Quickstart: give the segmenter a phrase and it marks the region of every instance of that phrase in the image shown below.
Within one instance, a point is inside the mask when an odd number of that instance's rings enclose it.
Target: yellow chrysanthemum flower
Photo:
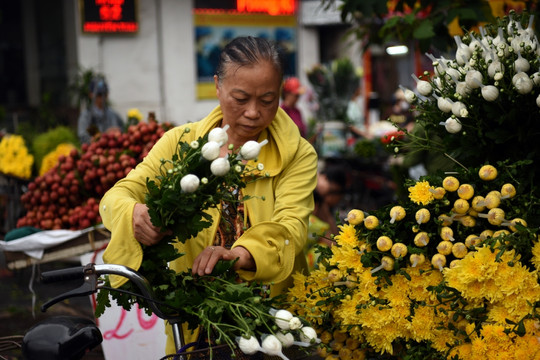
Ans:
[[[340,225],[339,227],[340,231],[339,234],[334,237],[338,245],[348,245],[353,246],[358,245],[358,239],[356,235],[356,233],[355,226],[350,224],[346,224],[344,225]]]
[[[43,175],[53,168],[53,167],[57,165],[60,156],[66,156],[70,154],[71,150],[75,148],[75,146],[71,144],[67,143],[60,143],[56,148],[56,149],[47,154],[43,159],[40,168],[39,175]]]
[[[356,272],[360,272],[363,267],[361,260],[361,256],[356,249],[349,245],[345,245],[343,246],[333,246],[331,249],[333,256],[329,260],[329,265],[337,265],[338,269],[339,269],[345,272],[349,269],[351,269]]]
[[[416,309],[408,327],[408,329],[411,333],[413,339],[418,342],[431,340],[433,336],[432,328],[437,324],[435,323],[436,317],[432,307],[421,306]]]
[[[434,191],[434,186],[430,186],[429,182],[425,181],[419,181],[415,185],[408,188],[409,193],[409,197],[414,203],[419,204],[426,205],[430,203],[430,202],[434,200],[434,196],[430,189]]]
[[[128,119],[133,119],[138,121],[136,122],[140,122],[141,121],[143,116],[139,110],[140,109],[134,108],[132,108],[128,110],[127,115]]]
[[[531,260],[532,264],[535,266],[536,270],[540,271],[540,241],[536,241],[534,244],[534,246],[532,248],[532,254],[533,256]]]
[[[31,177],[32,171],[32,166],[34,162],[34,157],[29,153],[22,136],[18,135],[5,135],[0,142],[0,172],[5,174],[27,179]]]

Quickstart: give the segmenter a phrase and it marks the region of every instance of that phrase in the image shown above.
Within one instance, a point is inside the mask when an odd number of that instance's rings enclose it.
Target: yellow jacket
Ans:
[[[292,284],[292,273],[306,271],[307,265],[303,250],[307,239],[308,218],[314,207],[312,194],[316,184],[317,158],[315,150],[300,134],[297,127],[281,108],[276,115],[269,127],[259,136],[259,142],[265,139],[269,141],[261,150],[258,161],[264,164],[264,169],[270,176],[248,184],[243,190],[244,195],[258,196],[245,201],[245,211],[252,226],[232,245],[245,247],[252,255],[256,264],[256,271],[237,271],[247,281],[273,282],[271,296],[279,294]],[[154,178],[159,172],[160,158],[171,159],[176,150],[176,146],[184,128],[189,127],[191,131],[183,137],[183,141],[192,141],[207,133],[221,122],[222,115],[219,105],[205,118],[199,122],[183,125],[170,130],[160,139],[141,163],[105,194],[100,203],[100,213],[104,224],[111,232],[111,240],[103,256],[105,262],[124,265],[136,269],[140,267],[142,260],[142,248],[133,235],[132,214],[135,203],[144,203],[147,178]],[[190,268],[196,256],[214,241],[220,216],[218,209],[209,209],[214,221],[212,226],[204,230],[194,238],[176,247],[186,254],[169,265],[177,271],[184,271]],[[126,279],[114,278],[111,285],[118,287],[124,283]]]

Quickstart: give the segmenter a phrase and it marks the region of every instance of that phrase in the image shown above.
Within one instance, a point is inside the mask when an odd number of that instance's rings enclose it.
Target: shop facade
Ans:
[[[197,36],[201,26],[201,13],[207,17],[213,11],[195,11],[197,5],[213,3],[206,1],[169,0],[101,1],[49,1],[23,0],[18,4],[3,5],[2,12],[14,20],[14,24],[3,24],[12,30],[13,35],[4,40],[10,48],[1,56],[5,59],[21,58],[3,72],[9,73],[11,82],[5,83],[0,91],[0,103],[5,113],[2,126],[11,132],[22,121],[33,118],[27,109],[48,107],[69,109],[60,112],[61,122],[73,125],[79,109],[76,98],[69,89],[77,75],[86,70],[105,75],[109,84],[109,99],[113,107],[124,117],[129,109],[136,108],[143,114],[154,111],[159,120],[179,124],[199,120],[218,103],[212,96],[201,96],[201,82],[198,76],[197,51]],[[284,5],[271,15],[272,7],[260,8],[260,4],[269,2],[232,1],[239,7],[244,6],[226,25],[239,35],[268,28],[273,32],[283,25],[291,32],[285,35],[293,42],[296,59],[292,73],[307,84],[306,70],[315,64],[341,56],[348,56],[360,67],[362,59],[359,49],[338,39],[345,33],[347,26],[341,23],[338,9],[323,10],[320,1],[291,1],[294,7],[292,11]],[[135,12],[135,26],[127,30],[98,32],[85,26],[85,7],[87,2],[93,5],[118,3],[133,4]],[[209,27],[220,28],[219,19],[230,16],[231,10],[215,10]],[[253,19],[258,16],[263,20],[253,26]],[[325,41],[330,35],[337,36],[334,42]],[[274,4],[287,4],[277,0]],[[228,1],[216,3],[222,6]],[[303,111],[310,112],[305,105]]]

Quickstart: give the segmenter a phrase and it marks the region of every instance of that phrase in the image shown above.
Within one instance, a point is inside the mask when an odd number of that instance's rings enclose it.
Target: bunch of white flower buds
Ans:
[[[215,176],[224,176],[230,171],[231,167],[228,154],[220,158],[221,147],[227,143],[228,139],[227,130],[230,125],[226,125],[222,128],[217,127],[211,130],[208,135],[208,141],[201,147],[201,156],[206,160],[211,161],[210,166],[211,173]],[[238,153],[237,159],[242,160],[253,160],[257,158],[262,148],[269,141],[265,139],[261,142],[251,141],[246,142],[240,149]],[[205,178],[200,179],[196,174],[187,174],[180,180],[180,185],[183,192],[192,193],[196,191],[201,183],[206,184],[209,180]],[[200,144],[194,140],[189,145],[194,149],[199,148]],[[256,168],[260,171],[265,167],[259,163]],[[234,171],[242,171],[241,166]]]
[[[480,28],[480,34],[476,36],[472,33],[468,34],[467,45],[459,36],[455,36],[457,48],[455,55],[455,60],[448,60],[443,57],[437,59],[431,54],[426,54],[432,61],[435,76],[430,81],[422,80],[413,74],[416,84],[416,92],[402,87],[406,101],[412,104],[420,102],[433,101],[441,112],[449,114],[448,120],[439,122],[449,133],[456,134],[462,131],[462,124],[465,118],[470,118],[472,104],[475,97],[473,90],[480,89],[479,96],[487,102],[496,102],[502,92],[508,93],[508,88],[503,89],[503,83],[506,87],[505,77],[511,79],[512,89],[516,94],[523,95],[530,94],[533,89],[540,86],[540,74],[539,69],[534,69],[531,62],[540,56],[540,46],[532,28],[533,20],[531,15],[528,26],[524,29],[520,22],[516,21],[511,18],[506,28],[498,27],[496,36],[490,36],[485,29]],[[536,99],[536,105],[540,108],[540,94]]]
[[[316,331],[311,327],[303,325],[300,319],[287,310],[282,310],[271,309],[270,313],[274,318],[275,323],[280,330],[275,334],[263,334],[261,338],[261,344],[255,336],[245,337],[237,337],[236,341],[240,350],[245,354],[250,355],[261,352],[271,356],[278,356],[285,360],[289,360],[283,353],[283,348],[287,348],[294,345],[304,347],[308,347],[319,343],[321,339],[318,339]],[[300,341],[295,341],[293,333],[297,333]]]

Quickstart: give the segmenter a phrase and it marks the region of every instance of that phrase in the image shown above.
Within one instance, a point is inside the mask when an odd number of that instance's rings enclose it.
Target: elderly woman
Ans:
[[[182,140],[190,142],[207,133],[214,128],[228,126],[228,143],[238,147],[250,140],[269,141],[262,149],[258,158],[270,176],[248,184],[242,191],[244,195],[258,196],[242,204],[235,211],[245,211],[249,227],[241,234],[231,234],[220,220],[228,213],[219,209],[207,210],[214,220],[212,225],[184,244],[178,244],[179,250],[186,254],[170,265],[178,272],[191,268],[194,274],[209,274],[220,259],[231,260],[238,258],[235,269],[243,280],[271,283],[271,296],[279,294],[292,284],[291,274],[307,269],[303,248],[306,242],[308,218],[314,207],[312,194],[316,184],[317,158],[315,150],[300,134],[297,127],[279,106],[280,93],[284,64],[278,48],[271,42],[260,38],[242,37],[231,41],[224,49],[214,78],[219,105],[205,119],[189,125],[191,131]],[[152,225],[144,199],[147,178],[154,179],[159,172],[161,158],[172,158],[185,124],[169,131],[157,142],[144,161],[106,193],[100,204],[100,212],[105,226],[111,230],[112,237],[104,255],[105,262],[127,265],[138,270],[142,260],[142,249],[140,244],[151,245],[158,243],[165,235]],[[169,336],[167,353],[173,352],[173,344]],[[121,286],[119,280],[112,286]],[[222,151],[228,151],[225,145]]]

